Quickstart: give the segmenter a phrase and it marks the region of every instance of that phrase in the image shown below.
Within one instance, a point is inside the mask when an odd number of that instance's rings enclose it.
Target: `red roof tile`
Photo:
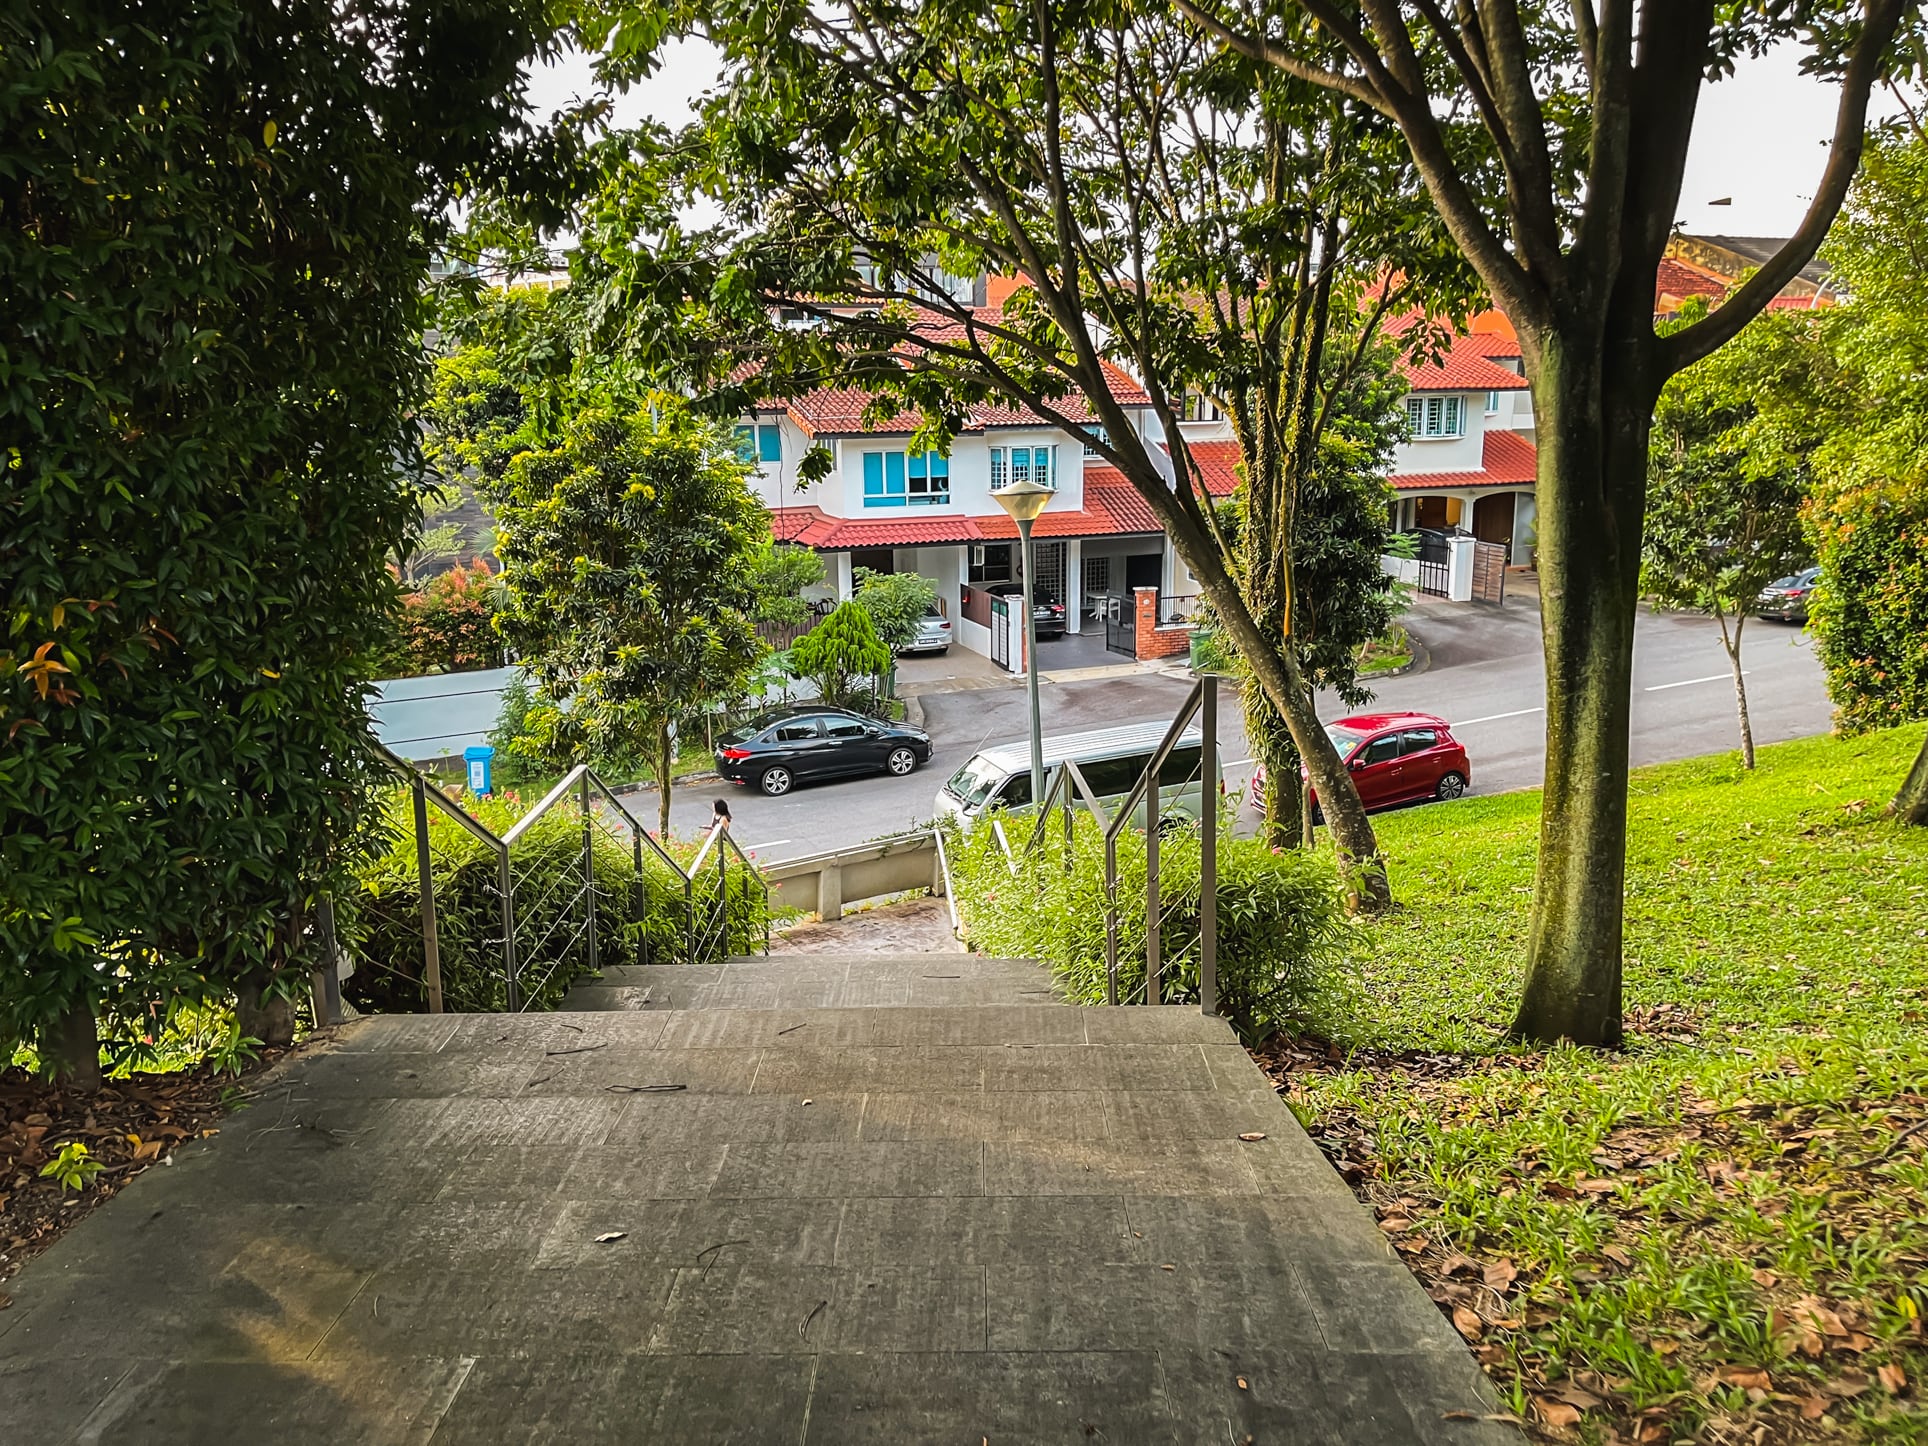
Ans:
[[[1229,441],[1201,442],[1191,444],[1190,451],[1204,479],[1208,494],[1215,497],[1228,496],[1239,484],[1238,468],[1242,460],[1238,443]]]
[[[843,519],[831,516],[815,506],[786,508],[771,513],[773,535],[778,539],[832,551],[878,547],[913,547],[1016,539],[1018,529],[1007,515]],[[1086,507],[1081,510],[1046,511],[1038,520],[1033,535],[1048,538],[1079,538],[1161,530],[1149,508],[1128,485],[1113,486],[1086,487]]]
[[[1402,358],[1401,367],[1415,392],[1525,390],[1529,386],[1525,378],[1496,364],[1489,356],[1509,354],[1495,349],[1507,339],[1461,336],[1456,338],[1438,365]]]
[[[1409,491],[1530,484],[1536,479],[1536,448],[1518,433],[1502,430],[1490,430],[1483,437],[1482,469],[1470,471],[1393,474],[1388,481],[1396,491]]]
[[[1728,282],[1701,269],[1672,257],[1663,257],[1656,272],[1656,301],[1669,297],[1682,300],[1695,296],[1705,297],[1714,304],[1726,298],[1729,288]]]

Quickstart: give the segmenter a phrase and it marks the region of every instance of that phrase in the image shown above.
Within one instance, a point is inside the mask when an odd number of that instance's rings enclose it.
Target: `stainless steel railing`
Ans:
[[[1219,764],[1217,730],[1217,677],[1207,674],[1196,681],[1144,770],[1114,813],[1109,816],[1080,770],[1069,760],[1054,770],[1022,855],[1012,850],[998,819],[992,823],[1010,866],[1038,852],[1047,834],[1053,809],[1061,813],[1065,856],[1069,868],[1077,809],[1081,804],[1102,828],[1105,852],[1107,1004],[1118,1005],[1122,903],[1120,899],[1119,840],[1143,804],[1147,861],[1144,909],[1146,944],[1146,1003],[1157,1004],[1162,1000],[1163,942],[1162,929],[1160,776],[1195,717],[1201,726],[1200,789],[1201,895],[1199,905],[1199,992],[1202,1013],[1218,1014],[1216,922]]]
[[[736,941],[731,932],[730,892],[733,872],[740,892],[753,888],[760,892],[761,950],[767,957],[770,940],[770,884],[756,864],[736,843],[722,819],[712,825],[685,878],[685,895],[688,906],[688,962],[706,962],[720,954],[749,953],[751,940],[746,930],[741,951],[732,948]],[[702,890],[706,862],[714,857],[715,892],[705,899]],[[732,855],[737,862],[733,871],[730,865]]]
[[[739,944],[748,953],[759,930],[764,953],[769,947],[770,884],[719,823],[711,829],[688,870],[630,814],[620,797],[586,764],[574,767],[500,837],[409,763],[378,745],[378,757],[408,787],[414,850],[412,921],[390,912],[379,892],[365,889],[354,903],[389,947],[359,950],[338,926],[332,900],[320,918],[327,972],[345,943],[357,968],[368,967],[396,1000],[414,999],[431,1013],[504,1009],[515,1013],[546,997],[561,970],[570,976],[602,967],[607,926],[625,931],[641,963],[651,962],[650,931],[644,925],[665,888],[679,897],[681,958],[703,963]],[[431,808],[456,824],[486,851],[486,872],[477,873],[474,860],[440,856],[430,823]],[[444,947],[451,924],[465,951],[499,961],[499,969],[462,970],[467,989],[445,988]],[[435,882],[438,861],[446,874],[467,869],[462,909],[452,918],[443,913]],[[544,820],[573,809],[581,833],[539,828]],[[608,881],[608,860],[619,851],[630,866],[619,886]],[[317,982],[317,999],[337,997],[324,978]],[[482,927],[478,899],[492,918]]]

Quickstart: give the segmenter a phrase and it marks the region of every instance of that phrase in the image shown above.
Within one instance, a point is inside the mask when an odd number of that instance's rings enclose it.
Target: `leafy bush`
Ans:
[[[459,564],[425,583],[419,590],[403,595],[394,639],[381,661],[383,670],[391,676],[413,676],[501,667],[504,649],[493,624],[500,593],[493,573],[482,559],[476,558],[468,568]]]
[[[877,689],[864,686],[885,674],[892,668],[891,654],[880,639],[868,613],[854,601],[846,601],[791,647],[791,659],[798,676],[812,679],[817,685],[820,697],[829,705],[859,707],[876,702]]]
[[[359,962],[343,991],[359,1009],[417,1012],[425,1007],[416,842],[410,793],[398,787],[386,801],[385,849],[357,872],[358,892],[342,909],[339,924]],[[555,808],[517,839],[511,858],[519,974],[526,1009],[553,1009],[588,964],[581,900],[582,816],[570,808]],[[498,854],[438,808],[429,809],[429,831],[438,945],[445,1005],[456,1011],[497,1011],[507,1009],[507,980],[503,969]],[[682,880],[645,848],[642,875],[636,875],[630,847],[600,825],[591,832],[600,965],[686,962],[688,913]],[[738,954],[760,946],[769,917],[763,892],[740,872],[730,873],[727,949]],[[461,797],[463,808],[500,838],[528,811],[520,796],[510,791],[494,798]],[[714,867],[707,867],[696,882],[694,904],[700,919],[715,916],[718,884]],[[694,861],[698,844],[666,841],[664,847],[686,871]]]
[[[1817,545],[1823,580],[1811,606],[1812,624],[1841,729],[1853,733],[1889,727],[1928,715],[1928,485],[1913,479],[1832,488],[1809,504],[1808,521]]]
[[[894,653],[914,645],[921,620],[937,598],[937,584],[920,574],[856,569],[857,589],[853,602],[869,617],[880,641]]]
[[[1106,923],[1103,836],[1094,818],[1079,814],[1067,869],[1060,821],[1054,817],[1036,853],[1022,853],[1033,826],[1029,815],[1003,820],[1020,865],[1014,875],[988,819],[957,840],[953,855],[953,883],[965,933],[974,947],[999,956],[1036,958],[1050,966],[1063,992],[1077,1003],[1100,1004],[1106,1000]],[[1299,852],[1272,850],[1256,839],[1233,839],[1221,831],[1217,891],[1219,1007],[1248,1041],[1262,1039],[1280,1028],[1309,996],[1320,973],[1335,961],[1345,937],[1343,914],[1326,864]],[[1197,1001],[1201,846],[1196,825],[1170,831],[1160,839],[1162,993],[1167,1002]],[[1130,829],[1119,840],[1119,969],[1119,998],[1143,1000],[1145,982],[1146,847],[1144,833]]]

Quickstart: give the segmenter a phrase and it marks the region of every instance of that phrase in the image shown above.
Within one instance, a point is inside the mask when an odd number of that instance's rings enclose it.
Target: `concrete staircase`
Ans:
[[[1054,999],[1046,973],[1031,963],[937,953],[733,961],[716,967],[613,969],[551,1015],[378,1016],[348,1024],[259,1083],[255,1103],[135,1182],[7,1284],[16,1304],[0,1314],[0,1438],[190,1444],[227,1438],[324,1443],[674,1443],[678,1446],[1091,1446],[1398,1446],[1518,1441],[1496,1423],[1469,1354],[1223,1024],[1188,1008],[1079,1008]]]

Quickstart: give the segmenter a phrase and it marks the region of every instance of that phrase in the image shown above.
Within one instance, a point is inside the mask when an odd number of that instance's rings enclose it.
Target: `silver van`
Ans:
[[[1056,768],[1068,759],[1074,761],[1092,790],[1109,811],[1121,803],[1150,762],[1169,725],[1150,723],[1046,737],[1042,741],[1047,789]],[[953,774],[936,796],[937,816],[954,818],[966,827],[995,809],[1019,810],[1032,804],[1029,741],[981,749]],[[1196,819],[1201,811],[1202,732],[1195,727],[1186,731],[1160,771],[1160,816]]]

